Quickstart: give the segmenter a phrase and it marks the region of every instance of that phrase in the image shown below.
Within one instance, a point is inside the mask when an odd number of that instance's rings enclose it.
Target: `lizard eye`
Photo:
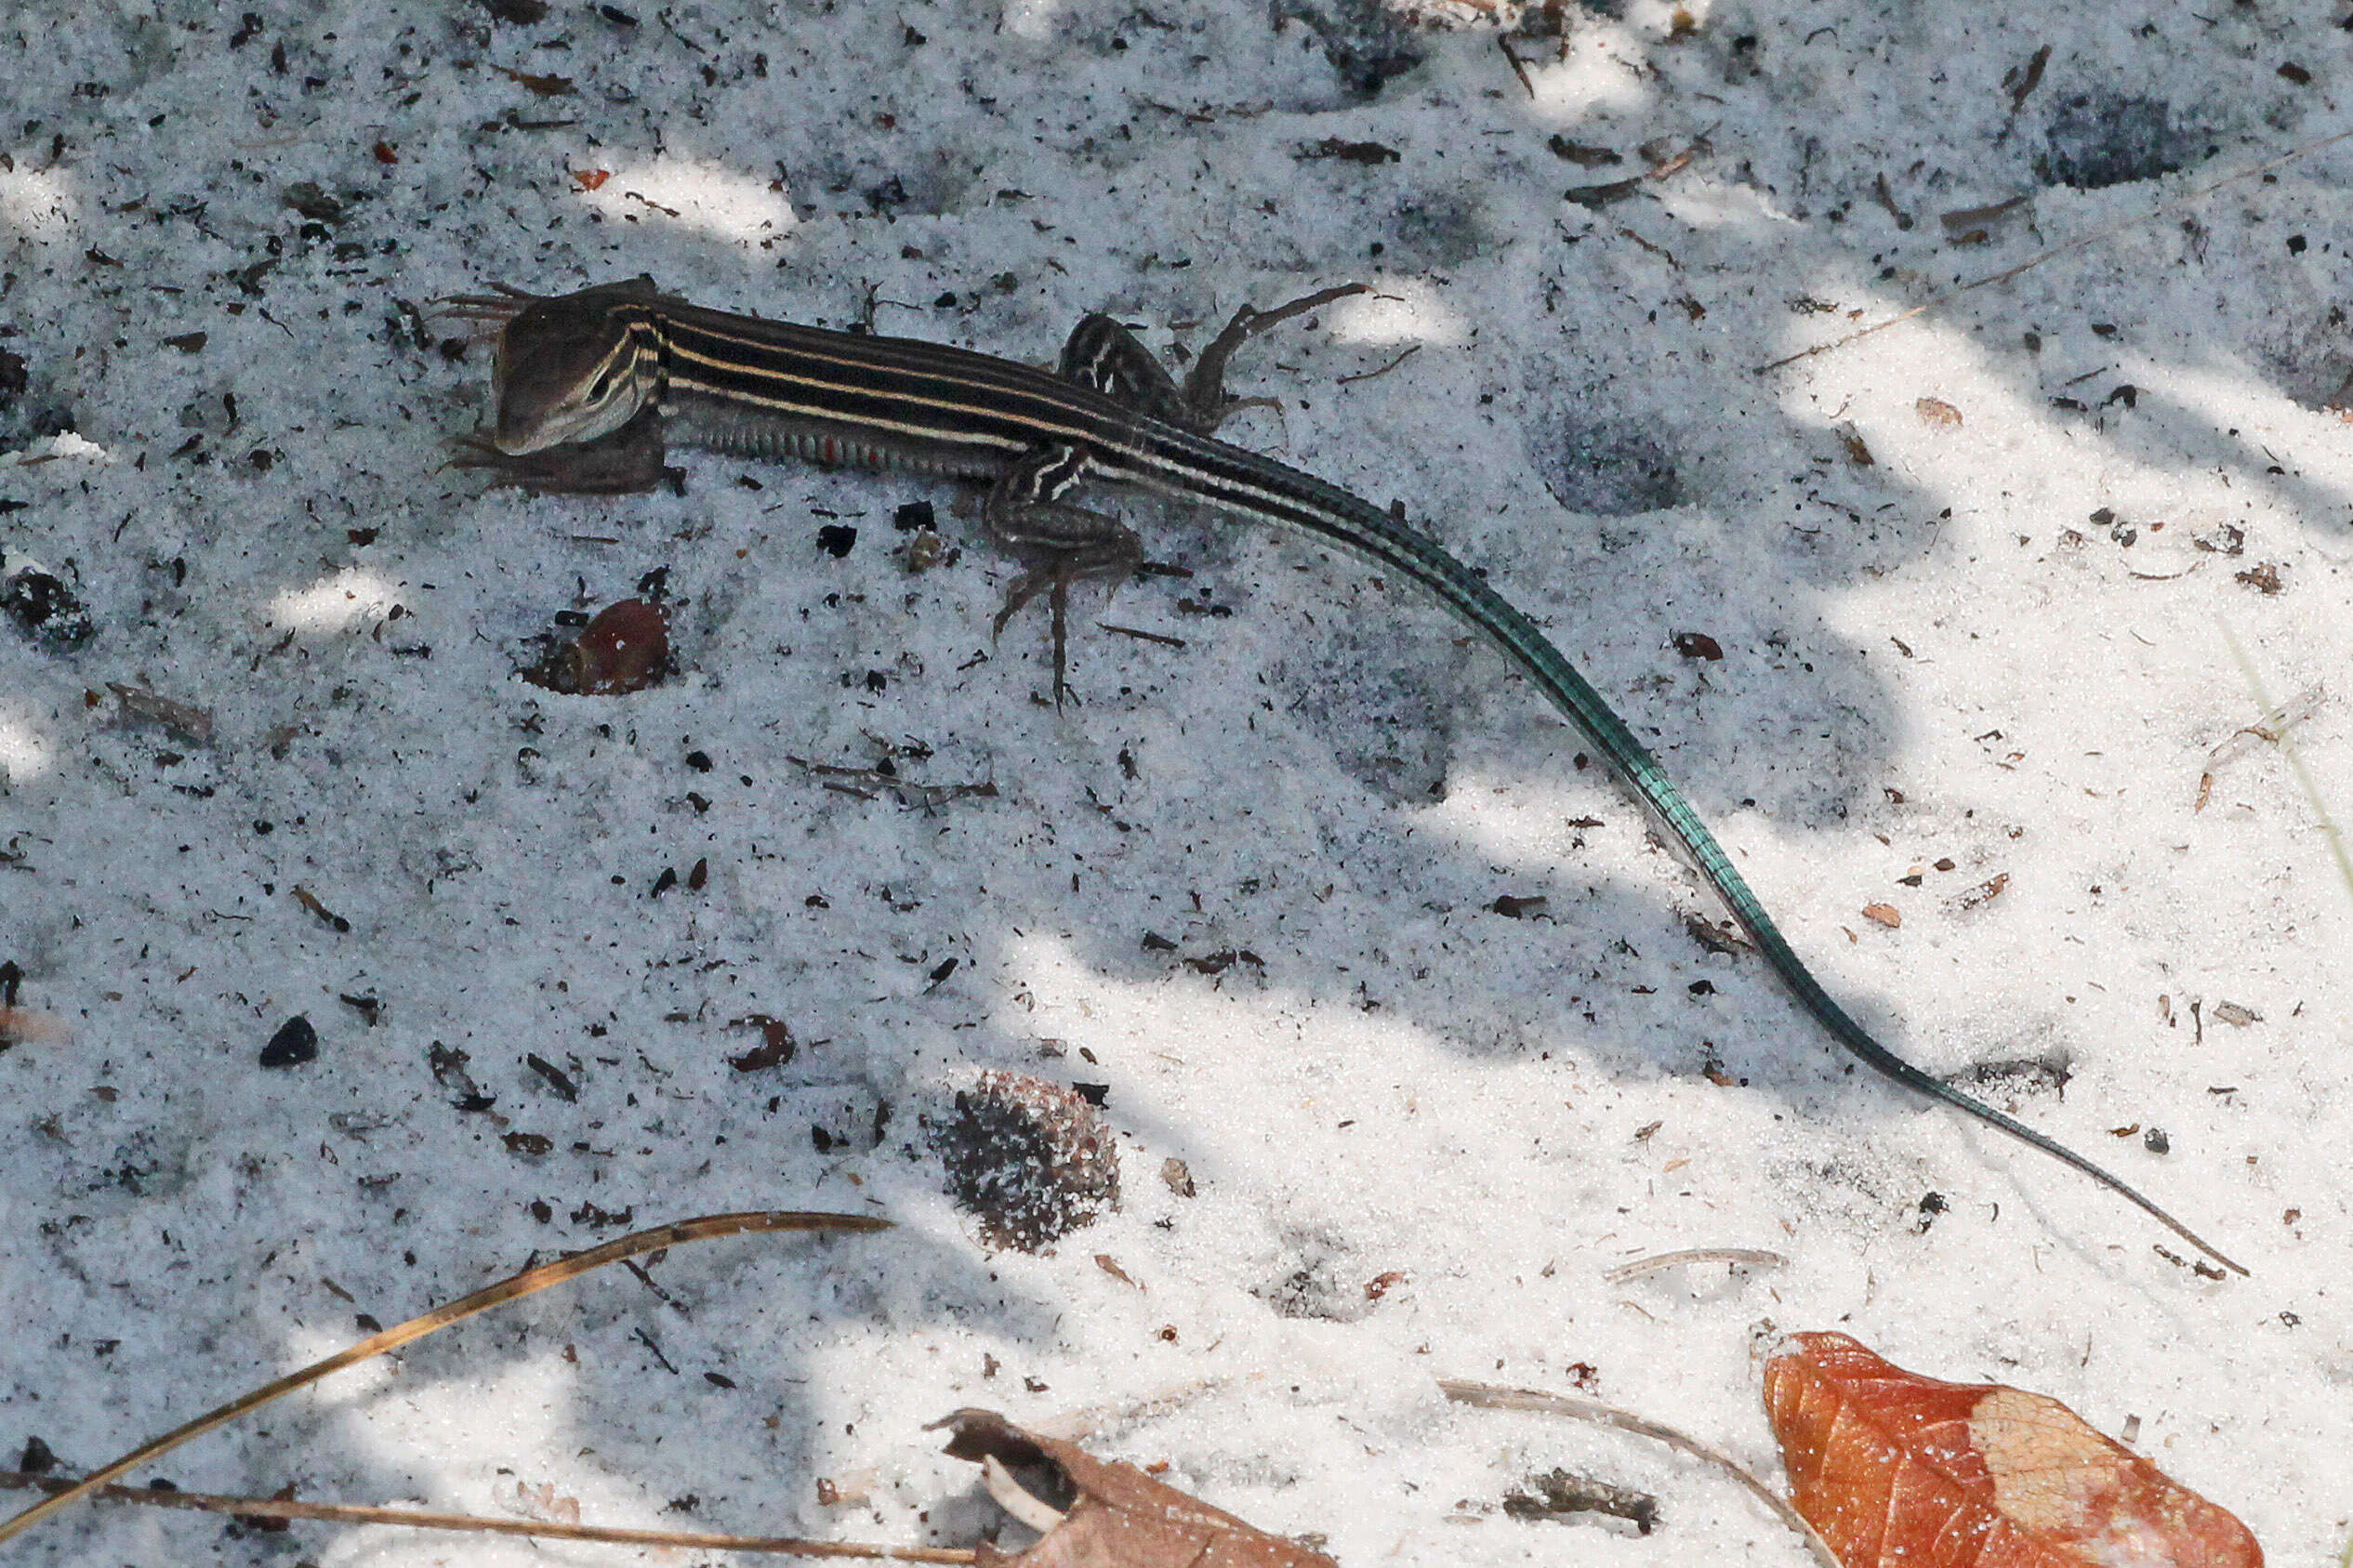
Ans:
[[[589,398],[592,402],[601,402],[607,396],[611,389],[613,380],[612,373],[608,371],[600,375],[592,385],[589,390]]]

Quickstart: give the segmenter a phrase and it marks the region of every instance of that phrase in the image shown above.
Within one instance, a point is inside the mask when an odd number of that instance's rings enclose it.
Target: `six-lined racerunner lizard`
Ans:
[[[1622,719],[1534,623],[1450,553],[1396,516],[1302,471],[1210,437],[1235,402],[1223,392],[1223,364],[1236,347],[1270,324],[1358,289],[1331,289],[1269,312],[1242,311],[1198,360],[1182,389],[1127,329],[1104,315],[1089,315],[1071,335],[1055,373],[936,343],[774,323],[689,305],[640,278],[547,298],[514,291],[447,301],[452,312],[499,326],[491,428],[465,441],[463,462],[533,491],[620,493],[650,489],[661,480],[669,441],[745,456],[894,469],[990,481],[984,515],[990,536],[1027,563],[997,625],[1041,590],[1052,593],[1059,697],[1064,588],[1071,576],[1124,571],[1141,559],[1135,536],[1113,518],[1068,505],[1064,497],[1083,480],[1125,485],[1197,502],[1249,520],[1282,523],[1382,565],[1421,586],[1509,658],[1584,735],[1692,860],[1784,985],[1842,1047],[1877,1072],[1997,1128],[2114,1190],[2227,1269],[2244,1271],[2123,1180],[2086,1158],[1885,1049],[1839,1006],[1799,957],[1711,832]]]

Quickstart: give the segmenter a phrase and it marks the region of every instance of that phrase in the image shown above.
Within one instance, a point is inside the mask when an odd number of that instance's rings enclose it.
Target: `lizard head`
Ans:
[[[657,297],[651,280],[643,277],[531,301],[513,311],[499,335],[494,376],[495,428],[491,440],[499,452],[517,457],[556,446],[591,442],[620,429],[658,396],[661,373],[654,326],[644,307]]]

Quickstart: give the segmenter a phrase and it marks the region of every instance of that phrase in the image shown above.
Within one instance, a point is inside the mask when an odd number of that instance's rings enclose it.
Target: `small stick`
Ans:
[[[2047,249],[2019,264],[1950,290],[1884,322],[1758,366],[1752,374],[1763,376],[1806,359],[1826,353],[1921,316],[1971,292],[2003,283],[2058,257],[2085,248],[2122,231],[2169,215],[2225,187],[2258,176],[2353,138],[2353,129],[2337,133],[2243,170],[2219,178],[2147,213],[2108,224],[2080,237]]]
[[[699,1549],[916,1561],[946,1564],[972,1564],[977,1555],[969,1548],[890,1547],[796,1538],[655,1531],[523,1520],[513,1520],[388,1508],[149,1489],[109,1484],[97,1489],[95,1498],[255,1519],[318,1521]],[[36,1488],[61,1493],[76,1483],[14,1471],[0,1471],[0,1488]]]
[[[926,784],[879,770],[825,764],[788,754],[787,760],[826,782],[825,787],[870,800],[885,791],[895,796],[902,807],[928,809],[970,797],[995,798],[998,793],[993,782],[956,784]]]
[[[1182,649],[1188,646],[1184,639],[1113,623],[1101,622],[1097,625],[1104,631],[1169,647]]]
[[[2353,892],[2353,859],[2316,783],[2288,734],[2289,721],[2283,718],[2273,742],[2281,749],[2306,795],[2337,869],[2349,892]],[[2273,711],[2259,674],[2226,619],[2217,622],[2231,653],[2256,699],[2257,705],[2267,712]]]
[[[2323,687],[2316,685],[2267,712],[2257,722],[2240,728],[2211,750],[2198,785],[2192,807],[2193,813],[2202,811],[2209,801],[2220,770],[2258,743],[2286,747],[2288,730],[2310,718],[2325,695]],[[2244,673],[2243,655],[2234,647],[2234,655],[2241,658]]]
[[[1611,1405],[1580,1397],[1466,1380],[1440,1378],[1439,1387],[1450,1400],[1485,1408],[1549,1414],[1609,1427],[1652,1439],[1724,1469],[1767,1505],[1776,1515],[1806,1541],[1821,1568],[1843,1568],[1837,1557],[1804,1516],[1728,1456],[1679,1431]]]
[[[1523,63],[1511,47],[1507,34],[1499,32],[1497,35],[1498,46],[1510,65],[1519,83],[1527,92],[1531,100],[1537,97],[1536,90]]]
[[[1370,380],[1385,375],[1395,370],[1421,349],[1422,345],[1417,344],[1408,348],[1388,363],[1376,370],[1338,377],[1335,384],[1343,385]]]
[[[229,1402],[139,1447],[0,1523],[1,1543],[134,1469],[272,1401],[344,1368],[398,1348],[457,1322],[564,1282],[613,1261],[689,1242],[737,1234],[806,1230],[867,1232],[888,1228],[892,1222],[876,1217],[817,1212],[756,1211],[707,1216],[638,1232],[518,1274],[399,1324]]]

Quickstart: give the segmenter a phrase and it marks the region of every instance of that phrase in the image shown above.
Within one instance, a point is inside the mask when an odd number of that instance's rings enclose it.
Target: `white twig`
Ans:
[[[1762,1249],[1722,1247],[1673,1251],[1633,1260],[1606,1271],[1603,1276],[1606,1283],[1617,1284],[1651,1272],[1680,1266],[1722,1263],[1729,1265],[1763,1268],[1785,1268],[1789,1260],[1780,1254]]]

